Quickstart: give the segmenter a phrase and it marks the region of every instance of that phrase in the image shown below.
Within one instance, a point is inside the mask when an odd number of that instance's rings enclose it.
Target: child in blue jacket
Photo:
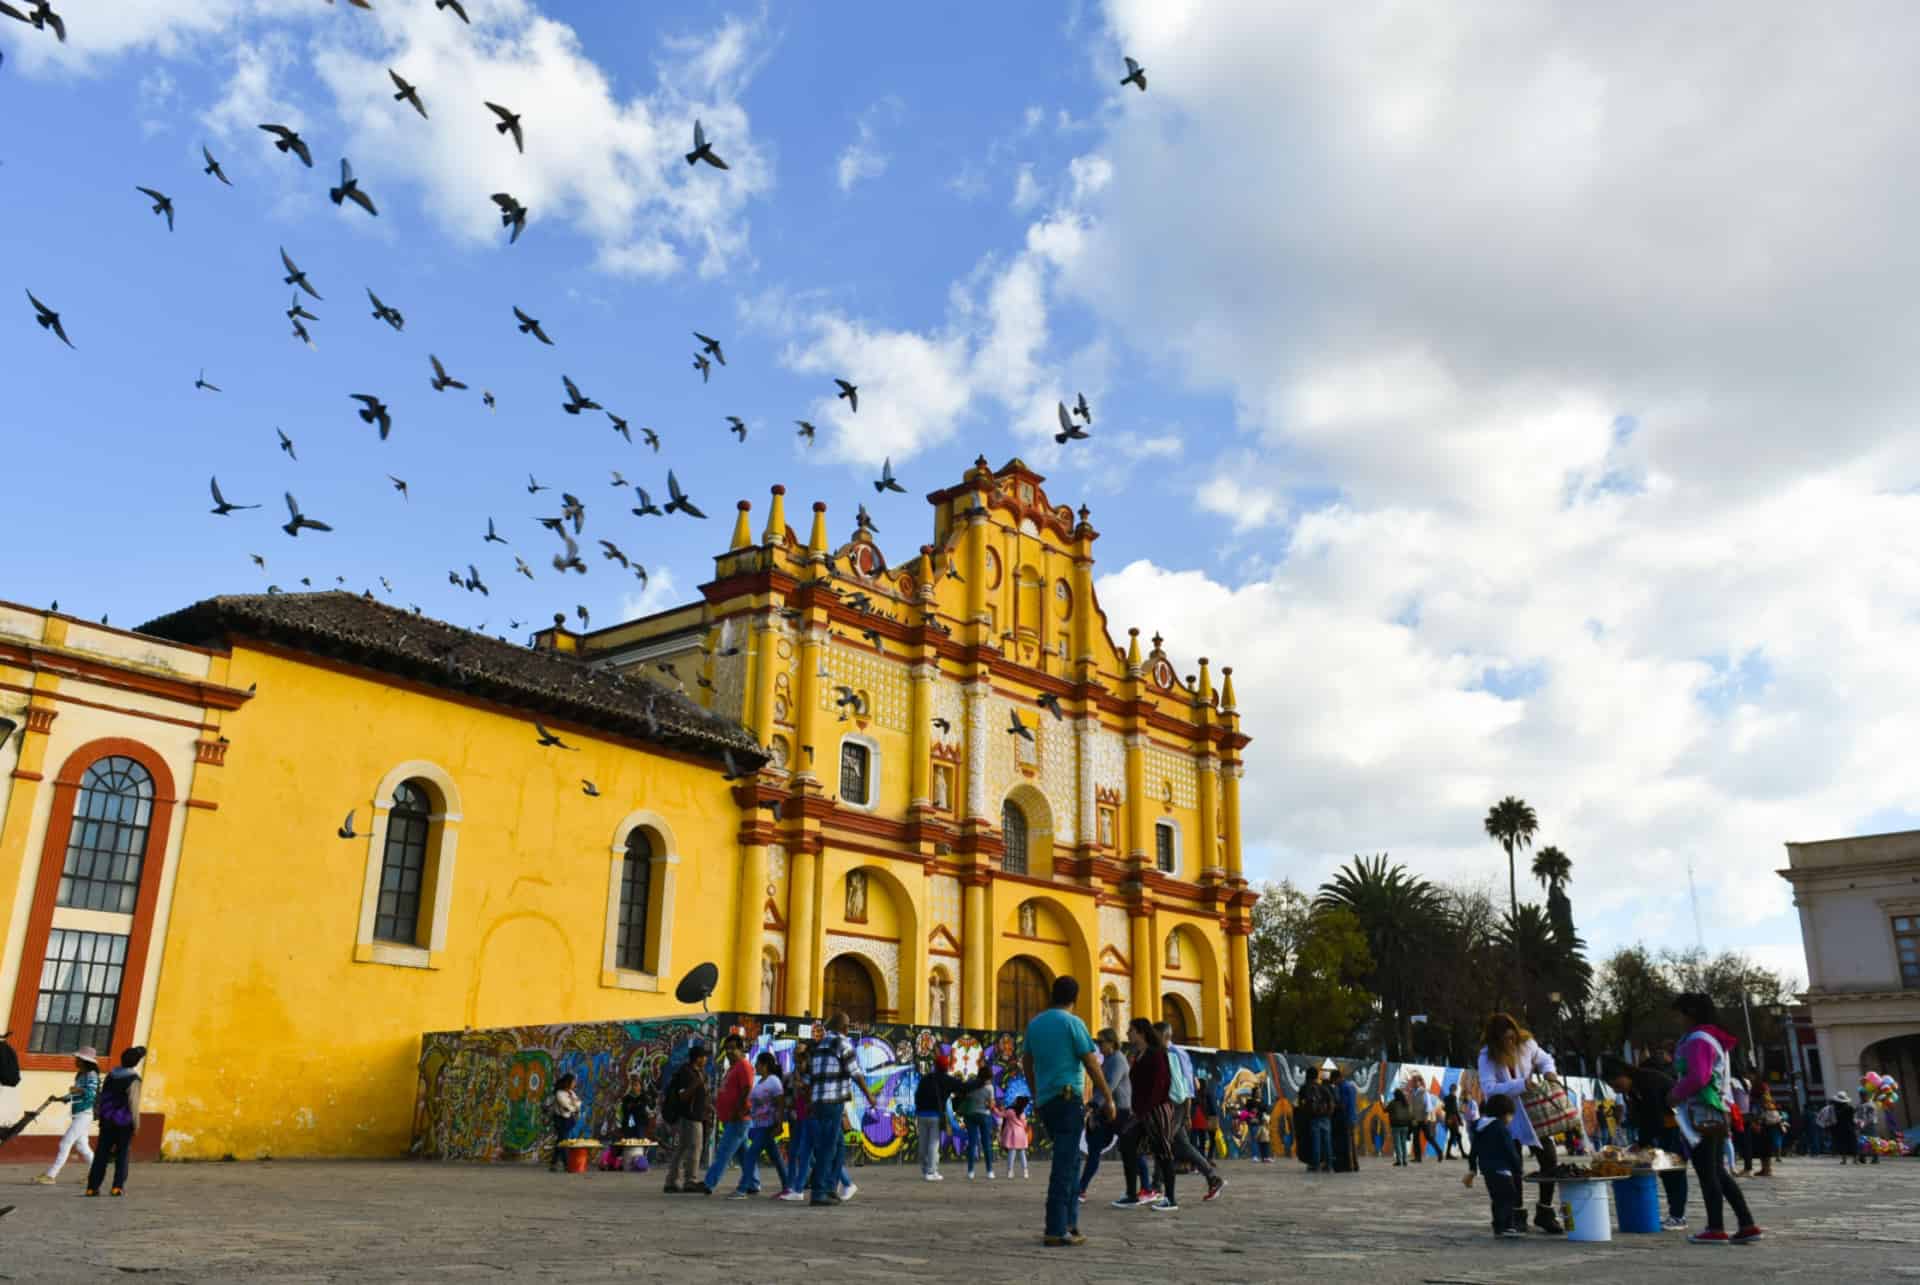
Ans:
[[[1492,1208],[1492,1225],[1495,1236],[1505,1238],[1525,1238],[1524,1202],[1521,1182],[1523,1166],[1522,1156],[1508,1126],[1515,1113],[1515,1101],[1506,1094],[1494,1094],[1487,1099],[1473,1140],[1473,1153],[1480,1175],[1484,1179]]]

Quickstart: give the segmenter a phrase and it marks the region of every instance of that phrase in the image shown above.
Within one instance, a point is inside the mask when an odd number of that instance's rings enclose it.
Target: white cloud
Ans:
[[[1040,204],[1045,198],[1045,191],[1035,177],[1033,164],[1029,162],[1020,165],[1016,173],[1014,191],[1010,200],[1010,207],[1017,212],[1025,213]]]
[[[836,181],[841,192],[848,192],[859,182],[884,175],[891,159],[877,145],[878,130],[884,124],[899,120],[904,107],[899,99],[890,96],[869,108],[856,123],[857,135],[838,156],[835,167]]]
[[[1281,522],[1286,517],[1287,507],[1283,497],[1273,491],[1244,484],[1238,475],[1222,472],[1207,480],[1196,490],[1195,501],[1201,509],[1229,518],[1237,532]]]
[[[665,567],[649,568],[650,577],[647,583],[639,592],[622,594],[618,619],[624,621],[636,620],[681,605],[681,597],[672,569]]]

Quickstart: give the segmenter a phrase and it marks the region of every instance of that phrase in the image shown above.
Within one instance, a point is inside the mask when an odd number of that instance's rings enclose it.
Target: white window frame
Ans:
[[[449,772],[428,760],[409,760],[392,768],[380,783],[373,800],[362,895],[353,958],[357,962],[427,969],[439,968],[445,952],[455,875],[458,834],[463,813],[461,794]],[[402,784],[413,779],[423,780],[439,794],[441,810],[430,814],[428,865],[433,878],[423,881],[421,920],[426,926],[426,943],[409,945],[381,940],[374,936],[390,812],[394,804],[394,791]]]
[[[871,737],[855,733],[844,734],[836,748],[834,761],[836,794],[842,781],[840,761],[844,745],[850,742],[864,747],[868,753],[868,765],[867,778],[868,798],[866,802],[855,802],[839,794],[839,803],[843,806],[872,813],[877,810],[881,791],[883,756],[878,743]]]
[[[601,980],[602,987],[655,993],[665,989],[663,980],[672,976],[673,925],[680,857],[672,829],[664,819],[650,810],[638,809],[627,814],[615,828],[610,849]],[[629,836],[637,829],[648,830],[654,850],[649,884],[648,939],[645,954],[653,966],[645,971],[620,968],[618,946],[621,888]]]
[[[1155,841],[1154,857],[1156,870],[1171,877],[1179,877],[1183,864],[1183,850],[1181,825],[1174,819],[1164,817],[1155,820]],[[1158,835],[1161,830],[1168,831],[1172,837],[1171,845],[1172,863],[1171,870],[1159,866]]]

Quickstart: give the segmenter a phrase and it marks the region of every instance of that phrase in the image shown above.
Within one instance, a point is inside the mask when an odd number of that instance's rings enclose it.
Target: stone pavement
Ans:
[[[861,1191],[849,1206],[826,1211],[776,1202],[662,1195],[659,1174],[549,1175],[543,1168],[400,1162],[288,1162],[148,1165],[135,1168],[127,1199],[79,1199],[80,1176],[71,1166],[59,1188],[28,1187],[26,1166],[0,1167],[0,1203],[18,1207],[0,1221],[0,1279],[31,1282],[98,1281],[129,1272],[154,1281],[243,1280],[250,1282],[512,1279],[671,1279],[688,1282],[1009,1280],[1211,1282],[1279,1280],[1460,1283],[1645,1282],[1673,1280],[1705,1261],[1715,1282],[1920,1280],[1920,1160],[1861,1167],[1807,1159],[1784,1161],[1775,1180],[1745,1184],[1770,1237],[1756,1247],[1691,1247],[1675,1232],[1582,1246],[1537,1234],[1523,1243],[1492,1240],[1483,1191],[1462,1189],[1460,1162],[1397,1169],[1375,1162],[1356,1175],[1310,1177],[1291,1159],[1264,1166],[1229,1161],[1230,1187],[1217,1203],[1201,1204],[1199,1183],[1178,1214],[1115,1210],[1104,1203],[1118,1193],[1118,1169],[1104,1169],[1081,1219],[1088,1246],[1045,1250],[1039,1242],[1044,1166],[1028,1181],[967,1182],[956,1164],[943,1184],[921,1183],[916,1167],[889,1164],[854,1170]]]

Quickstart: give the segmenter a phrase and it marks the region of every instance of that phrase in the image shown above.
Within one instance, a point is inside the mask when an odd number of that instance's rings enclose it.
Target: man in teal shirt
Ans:
[[[1050,1247],[1075,1246],[1086,1243],[1077,1226],[1080,1143],[1085,1127],[1085,1075],[1091,1078],[1106,1121],[1114,1120],[1115,1108],[1089,1029],[1071,1010],[1080,990],[1075,978],[1063,974],[1052,983],[1051,1007],[1033,1018],[1026,1027],[1022,1065],[1039,1117],[1051,1141],[1052,1154],[1046,1203],[1044,1244]]]

